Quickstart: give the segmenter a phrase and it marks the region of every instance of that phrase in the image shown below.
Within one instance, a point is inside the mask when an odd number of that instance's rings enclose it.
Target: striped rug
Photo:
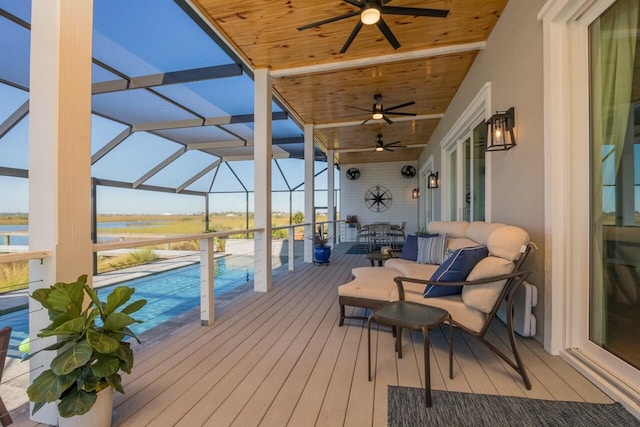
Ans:
[[[502,396],[439,391],[432,391],[433,406],[426,409],[424,401],[424,389],[407,387],[388,386],[388,425],[394,427],[407,426],[489,426],[493,427],[512,426],[628,426],[640,426],[640,421],[634,417],[619,404],[599,404],[580,402],[554,401]]]

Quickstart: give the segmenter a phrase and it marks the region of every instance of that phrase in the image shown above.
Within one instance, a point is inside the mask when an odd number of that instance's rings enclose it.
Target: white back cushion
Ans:
[[[469,224],[467,221],[432,221],[428,223],[427,229],[429,233],[446,234],[450,237],[465,237],[465,232]]]
[[[500,227],[504,226],[504,224],[498,223],[489,223],[482,221],[475,221],[470,223],[465,232],[466,237],[483,245],[487,245],[487,239],[490,233],[496,229]]]
[[[462,294],[463,301],[466,305],[474,308],[484,313],[490,313],[494,306],[507,280],[498,281],[479,285],[467,285],[463,287]],[[506,259],[494,256],[490,256],[479,261],[466,279],[469,281],[477,280],[511,273],[515,267],[514,263]]]
[[[518,227],[506,225],[495,229],[488,235],[486,244],[489,250],[490,255],[499,257],[511,261],[517,260],[521,253],[522,248],[529,243],[529,237],[526,231]]]

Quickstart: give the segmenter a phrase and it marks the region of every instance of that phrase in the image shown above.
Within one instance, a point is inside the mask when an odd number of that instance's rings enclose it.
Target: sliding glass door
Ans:
[[[589,340],[597,346],[640,370],[640,256],[640,41],[639,35],[640,5],[638,0],[618,0],[589,26],[591,120],[590,246],[589,321]]]

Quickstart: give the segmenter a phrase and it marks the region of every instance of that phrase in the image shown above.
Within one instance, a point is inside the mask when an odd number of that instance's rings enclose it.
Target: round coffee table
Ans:
[[[375,309],[369,317],[367,326],[368,330],[368,378],[371,382],[371,322],[374,321],[381,324],[385,324],[396,328],[395,343],[395,350],[400,360],[402,356],[402,345],[401,340],[403,328],[421,331],[423,335],[425,384],[425,403],[428,408],[432,406],[430,378],[429,337],[429,330],[441,325],[444,321],[448,321],[449,325],[449,376],[453,380],[452,367],[452,354],[453,348],[451,316],[446,310],[409,301],[394,301]]]

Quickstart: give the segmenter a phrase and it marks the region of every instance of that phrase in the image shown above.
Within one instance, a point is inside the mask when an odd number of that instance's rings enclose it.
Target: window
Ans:
[[[487,134],[487,127],[484,119],[490,115],[490,93],[491,85],[487,83],[454,125],[441,144],[442,152],[442,195],[443,219],[450,220],[483,221],[488,219],[487,210],[486,173],[488,169],[488,160],[485,156],[484,147]]]

